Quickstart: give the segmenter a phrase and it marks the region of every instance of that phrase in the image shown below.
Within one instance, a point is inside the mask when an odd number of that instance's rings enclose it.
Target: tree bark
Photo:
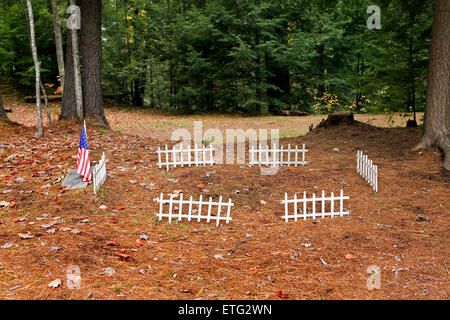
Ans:
[[[80,43],[79,41],[80,52],[82,88],[83,100],[83,116],[87,119],[95,120],[98,124],[108,126],[107,120],[104,115],[103,104],[103,96],[101,84],[102,74],[102,54],[101,31],[102,0],[79,0],[75,3],[80,6],[81,12],[81,29],[79,32]],[[75,93],[74,84],[74,78],[71,74],[74,69],[73,63],[69,63],[73,56],[73,43],[68,42],[66,48],[66,67],[65,88],[63,98],[63,102],[60,119],[68,120],[72,120],[77,118],[76,110],[74,110]]]
[[[104,114],[103,103],[103,95],[101,83],[102,81],[102,42],[101,38],[102,8],[102,0],[80,0],[82,25],[81,36],[81,49],[82,63],[83,95],[84,111],[84,117],[95,120],[107,126],[108,124]]]
[[[76,111],[78,120],[81,122],[84,120],[83,101],[83,94],[82,85],[80,60],[79,45],[79,41],[77,29],[73,28],[71,31],[72,51],[73,64],[74,74],[75,98],[76,104]],[[70,5],[76,5],[75,0],[70,0]]]
[[[64,82],[65,76],[64,59],[64,55],[63,51],[62,42],[61,30],[59,14],[57,5],[56,0],[51,0],[53,17],[53,21],[55,37],[56,51],[57,60],[58,68],[59,73],[62,92],[64,91]]]
[[[40,75],[40,63],[38,60],[35,38],[34,20],[31,2],[30,0],[27,0],[28,17],[30,29],[30,37],[31,49],[34,63],[35,67],[35,77],[36,82],[35,84],[36,96],[40,96],[40,82],[41,84]],[[43,124],[42,119],[41,100],[36,98],[37,122],[38,126],[37,131],[35,134],[35,138],[39,138],[43,137]]]
[[[435,146],[440,148],[444,153],[445,157],[444,164],[444,168],[450,171],[450,1],[446,0],[436,0],[435,3],[432,32],[430,55],[427,84],[424,132],[421,140],[418,145],[414,147],[415,150]]]
[[[50,109],[48,101],[48,98],[46,93],[45,88],[42,82],[42,80],[40,80],[40,86],[44,99],[45,106],[47,118],[48,124],[49,127],[51,123],[51,116]]]
[[[62,100],[62,105],[59,120],[73,120],[77,119],[76,104],[75,92],[74,73],[73,61],[72,48],[72,33],[68,32],[66,44],[65,74],[64,86],[64,90]]]
[[[3,107],[2,98],[0,95],[0,120],[3,121],[8,121],[8,118],[5,111]]]

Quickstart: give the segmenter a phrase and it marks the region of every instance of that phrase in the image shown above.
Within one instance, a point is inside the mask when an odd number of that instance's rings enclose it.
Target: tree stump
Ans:
[[[337,112],[329,114],[326,120],[322,120],[318,127],[329,128],[327,127],[335,126],[343,124],[346,124],[351,125],[355,123],[354,116],[352,112]]]
[[[281,115],[286,116],[308,116],[309,114],[307,112],[296,110],[281,110]]]

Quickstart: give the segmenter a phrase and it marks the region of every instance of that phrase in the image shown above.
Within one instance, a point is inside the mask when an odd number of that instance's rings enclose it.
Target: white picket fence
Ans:
[[[285,199],[280,202],[285,205],[285,214],[283,218],[287,223],[290,218],[296,220],[301,217],[305,220],[309,217],[315,219],[319,217],[323,218],[327,216],[333,217],[338,216],[348,215],[349,211],[345,211],[343,200],[349,199],[349,196],[344,196],[343,190],[340,190],[340,195],[335,197],[333,191],[330,196],[326,198],[325,193],[322,189],[321,197],[316,197],[314,192],[312,198],[307,198],[306,192],[303,192],[303,198],[297,198],[297,194],[294,194],[294,199],[288,199],[287,193],[285,193]],[[289,204],[293,204],[293,214],[289,214]],[[336,209],[335,202],[336,200],[339,204]]]
[[[189,144],[184,150],[182,143],[178,149],[175,145],[170,150],[166,144],[165,149],[161,150],[159,146],[157,151],[158,157],[158,167],[161,168],[165,165],[169,172],[170,166],[177,167],[177,164],[184,168],[184,165],[190,166],[193,165],[197,166],[202,165],[213,165],[215,161],[213,153],[215,150],[211,144],[207,147],[203,145],[199,148],[197,144],[195,144],[193,149]],[[163,162],[162,158],[165,158],[165,161]]]
[[[357,151],[357,162],[356,171],[368,182],[370,186],[372,186],[374,191],[378,193],[378,166],[373,164],[373,161],[368,159],[368,156],[363,154],[363,151]]]
[[[301,148],[297,145],[292,149],[290,143],[286,149],[282,144],[279,149],[275,143],[271,149],[267,144],[264,149],[260,143],[259,147],[249,144],[249,165],[266,165],[289,166],[293,165],[295,166],[308,164],[310,162],[305,160],[306,153],[309,150],[305,148],[305,143]]]
[[[155,201],[159,202],[159,214],[157,214],[160,221],[164,217],[168,218],[169,223],[171,223],[172,219],[176,219],[180,221],[184,218],[189,221],[197,219],[200,223],[200,219],[205,219],[208,223],[212,220],[216,220],[216,225],[219,225],[220,221],[224,221],[227,223],[233,219],[230,216],[231,207],[235,205],[232,202],[231,197],[227,202],[223,202],[221,195],[218,202],[214,202],[210,196],[209,201],[203,201],[203,196],[200,195],[199,201],[194,201],[191,195],[188,201],[183,199],[183,193],[179,194],[179,199],[175,199],[173,194],[170,195],[169,199],[164,199],[162,192],[159,199],[155,199]],[[167,214],[163,212],[163,205],[168,203],[169,207]],[[187,205],[189,210],[183,210],[183,205]],[[206,208],[206,214],[202,214],[202,208]],[[174,205],[178,205],[178,208],[174,208]],[[213,207],[217,207],[216,211]],[[223,216],[223,211],[226,211]],[[196,208],[192,207],[196,206]]]
[[[102,156],[98,164],[95,165],[92,170],[93,186],[94,190],[94,194],[96,194],[98,189],[99,189],[106,179],[107,174],[106,173],[106,158],[104,152],[103,152]]]

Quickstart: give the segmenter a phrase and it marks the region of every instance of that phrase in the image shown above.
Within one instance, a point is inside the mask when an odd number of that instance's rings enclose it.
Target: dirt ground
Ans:
[[[356,116],[361,121],[372,119],[372,124],[389,127],[381,128],[365,124],[318,130],[304,136],[282,138],[281,144],[307,144],[309,165],[282,169],[274,176],[262,176],[258,167],[237,164],[176,168],[169,171],[158,169],[155,150],[168,139],[168,132],[176,128],[192,128],[192,120],[203,120],[206,127],[279,128],[280,132],[307,131],[310,123],[320,121],[321,117],[271,117],[249,118],[217,116],[203,117],[180,117],[114,109],[106,111],[113,131],[88,127],[88,141],[94,163],[105,151],[109,176],[96,197],[90,185],[82,191],[64,189],[59,186],[67,169],[74,168],[81,125],[58,123],[46,128],[45,139],[33,139],[34,112],[31,106],[6,98],[3,104],[14,109],[9,118],[22,124],[17,126],[0,124],[0,200],[10,204],[0,208],[0,299],[335,299],[449,299],[449,253],[450,176],[441,170],[442,160],[438,150],[409,151],[420,138],[420,130],[395,127],[407,122],[401,115],[396,115],[393,123],[382,116]],[[232,198],[235,205],[231,212],[232,220],[229,224],[191,221],[173,222],[157,221],[158,204],[152,200],[162,192],[167,195],[181,189],[185,196]],[[338,193],[341,188],[351,198],[343,204],[350,212],[349,216],[284,222],[281,218],[285,210],[280,202],[286,193]],[[356,150],[364,150],[379,167],[379,192],[375,193],[355,171]],[[381,266],[381,289],[367,290],[367,268],[372,265]],[[75,265],[81,269],[81,289],[67,289],[66,268]],[[47,287],[55,278],[63,280],[58,288]],[[147,123],[155,128],[139,127],[138,123]],[[104,271],[108,268],[115,270],[112,275]],[[52,108],[56,120],[57,104]],[[203,192],[197,185],[204,184]],[[147,240],[139,239],[145,233]]]

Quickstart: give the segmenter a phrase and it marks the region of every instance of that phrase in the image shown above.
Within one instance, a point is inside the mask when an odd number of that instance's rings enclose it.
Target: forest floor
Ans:
[[[420,129],[399,128],[407,122],[400,114],[392,117],[359,115],[357,119],[383,128],[361,123],[354,126],[340,126],[303,135],[311,123],[320,121],[321,117],[230,117],[221,115],[186,117],[107,109],[106,114],[113,131],[88,127],[88,140],[92,161],[96,162],[104,151],[108,160],[108,178],[96,197],[90,184],[85,190],[66,190],[59,185],[68,169],[74,168],[81,126],[59,122],[46,129],[44,139],[34,139],[34,108],[11,98],[4,98],[4,105],[14,111],[7,116],[21,125],[0,124],[0,203],[4,202],[0,208],[0,299],[382,299],[449,299],[449,204],[450,175],[442,171],[442,159],[438,150],[410,151],[421,135]],[[297,167],[282,167],[276,175],[260,175],[259,167],[235,164],[177,168],[170,170],[158,169],[155,149],[168,141],[170,131],[176,128],[192,129],[192,120],[203,120],[204,127],[233,128],[279,128],[283,144],[307,144],[309,165]],[[232,221],[217,227],[215,223],[157,220],[159,205],[153,201],[162,191],[165,195],[181,189],[185,195],[232,198],[235,205],[231,211]],[[286,191],[290,196],[297,192],[318,193],[322,190],[337,193],[341,189],[351,198],[343,204],[350,212],[349,216],[285,222],[281,218],[285,209],[280,203]],[[364,150],[379,167],[379,193],[375,192],[355,171],[356,150]],[[75,265],[81,269],[81,288],[72,290],[66,287],[66,269]],[[367,268],[373,265],[381,266],[381,289],[367,289]],[[56,279],[62,279],[61,285],[55,289],[47,285]],[[59,107],[55,104],[52,110],[56,120]]]

